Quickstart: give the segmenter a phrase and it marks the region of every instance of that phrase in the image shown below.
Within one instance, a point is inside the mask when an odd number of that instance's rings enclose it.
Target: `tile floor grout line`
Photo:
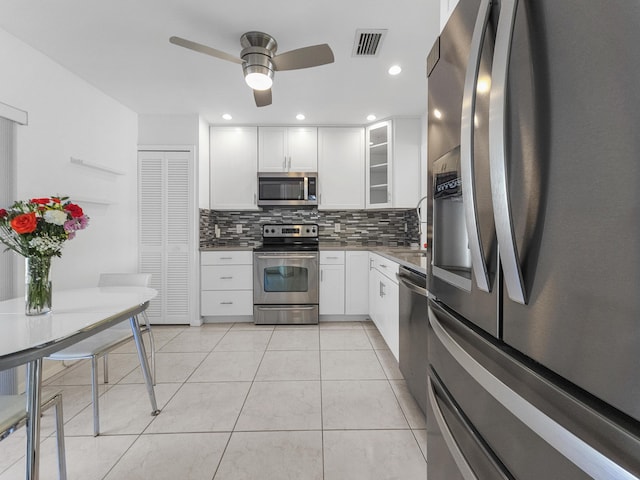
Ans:
[[[325,480],[325,457],[324,426],[323,393],[322,363],[322,350],[321,341],[320,328],[318,328],[318,350],[319,372],[320,396],[320,416],[321,438],[321,450],[322,480]]]
[[[230,443],[243,410],[254,383],[259,370],[267,350],[270,342],[273,337],[273,333],[275,332],[275,327],[271,332],[268,340],[259,363],[253,376],[253,378],[245,396],[242,404],[239,409],[238,414],[236,418],[224,448],[220,456],[220,459],[217,465],[211,480],[215,480],[215,478],[223,461],[225,454]]]

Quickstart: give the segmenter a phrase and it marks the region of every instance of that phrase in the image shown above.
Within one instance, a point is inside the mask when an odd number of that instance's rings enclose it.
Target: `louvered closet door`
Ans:
[[[140,272],[152,274],[152,287],[158,290],[159,296],[151,302],[148,313],[153,323],[176,324],[189,324],[195,313],[192,309],[195,273],[192,259],[193,255],[195,229],[194,214],[195,208],[193,159],[191,152],[140,151],[138,155],[139,167],[139,189],[140,233],[139,268]]]

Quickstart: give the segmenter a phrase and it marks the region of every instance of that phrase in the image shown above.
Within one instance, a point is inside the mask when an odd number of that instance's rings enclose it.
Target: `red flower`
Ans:
[[[41,205],[45,205],[49,203],[51,199],[47,198],[34,198],[30,200],[30,203],[40,204]]]
[[[10,223],[13,230],[20,234],[31,233],[36,229],[37,225],[37,220],[35,212],[31,212],[25,214],[19,215],[13,218]]]
[[[6,210],[4,209],[0,209],[0,219],[3,218],[7,217],[8,214]]]
[[[73,218],[77,218],[83,216],[83,212],[82,208],[78,205],[76,204],[70,203],[64,206],[64,210],[68,212],[72,217]]]

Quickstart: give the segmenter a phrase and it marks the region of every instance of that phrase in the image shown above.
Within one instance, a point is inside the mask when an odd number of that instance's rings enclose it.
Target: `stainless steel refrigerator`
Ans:
[[[429,92],[428,147],[431,194],[428,219],[432,260],[429,270],[428,480],[482,479],[640,479],[640,46],[640,2],[636,0],[587,1],[581,0],[461,0],[428,57]]]

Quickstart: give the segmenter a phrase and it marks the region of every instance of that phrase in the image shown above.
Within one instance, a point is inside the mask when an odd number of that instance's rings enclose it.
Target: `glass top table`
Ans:
[[[152,408],[152,415],[159,414],[144,345],[141,339],[137,316],[147,308],[149,303],[157,294],[156,290],[145,287],[97,287],[54,292],[52,312],[36,316],[25,316],[24,298],[17,298],[0,302],[0,371],[26,364],[27,368],[26,384],[27,414],[27,461],[26,480],[37,480],[39,476],[40,405],[42,376],[42,359],[47,356],[119,323],[129,319]]]

